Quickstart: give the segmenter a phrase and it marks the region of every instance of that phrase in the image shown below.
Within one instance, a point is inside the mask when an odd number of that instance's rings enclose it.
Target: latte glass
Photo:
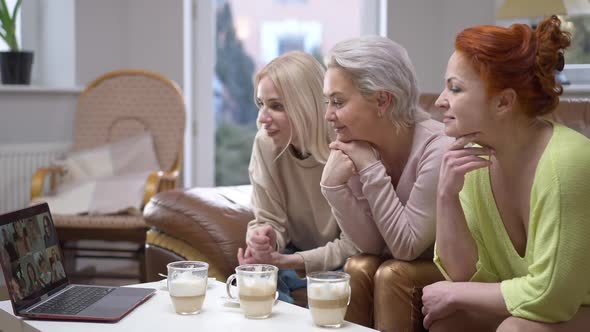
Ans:
[[[314,324],[321,327],[330,327],[335,328],[340,327],[344,319],[350,299],[351,292],[349,283],[350,279],[350,275],[344,272],[327,271],[329,272],[315,272],[307,275],[307,284],[308,304]]]
[[[232,299],[236,298],[231,293],[231,283],[237,278],[238,295],[241,309],[246,318],[257,319],[270,318],[277,288],[277,277],[278,269],[276,266],[263,264],[248,264],[239,266],[235,269],[236,273],[231,275],[227,280],[226,285],[227,295]]]
[[[208,263],[197,261],[179,261],[170,263],[167,266],[168,271],[167,284],[171,299],[176,312],[182,315],[198,314],[201,310],[205,297],[207,287],[208,273]]]

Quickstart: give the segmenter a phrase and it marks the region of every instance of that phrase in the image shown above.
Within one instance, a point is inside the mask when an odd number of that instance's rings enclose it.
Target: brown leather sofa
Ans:
[[[249,205],[249,201],[251,190],[251,186],[233,186],[231,187],[197,188],[164,192],[154,196],[144,209],[144,217],[147,223],[153,227],[147,232],[146,249],[146,276],[149,281],[160,280],[158,273],[166,273],[166,264],[173,261],[186,259],[207,261],[209,265],[209,276],[223,281],[234,272],[234,268],[238,265],[236,253],[239,247],[245,247],[245,236],[247,224],[254,217]]]
[[[152,227],[148,232],[146,247],[146,265],[148,281],[159,280],[158,273],[166,273],[166,264],[171,261],[187,259],[208,261],[210,265],[210,276],[222,281],[230,275],[238,264],[236,256],[237,248],[245,246],[245,235],[247,222],[254,218],[248,205],[250,186],[237,186],[235,187],[198,188],[165,192],[155,195],[144,209],[145,222]],[[566,99],[561,102],[557,110],[548,117],[562,123],[590,137],[590,99]],[[420,102],[422,107],[431,113],[433,118],[440,120],[443,112],[434,106],[437,95],[422,95]],[[416,309],[411,319],[415,323],[415,331],[421,330],[421,313]],[[421,289],[415,289],[413,303],[420,303]]]

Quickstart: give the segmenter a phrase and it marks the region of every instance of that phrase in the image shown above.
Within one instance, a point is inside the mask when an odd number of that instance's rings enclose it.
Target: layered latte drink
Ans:
[[[179,278],[170,282],[169,290],[172,301],[176,312],[180,314],[193,314],[197,313],[201,310],[205,297],[207,285],[207,278],[197,278]]]
[[[277,276],[278,268],[272,265],[258,264],[247,264],[236,267],[236,273],[230,276],[227,281],[227,293],[230,298],[235,298],[231,291],[231,285],[234,280],[237,280],[238,292],[240,307],[246,318],[259,319],[270,317],[274,303],[277,286]]]
[[[275,299],[276,287],[276,280],[268,278],[247,277],[243,277],[238,281],[240,305],[246,317],[251,318],[265,318],[270,316]]]
[[[340,327],[344,319],[350,298],[349,276],[345,273],[341,272],[319,272],[308,275],[308,303],[314,324],[323,327]]]
[[[176,262],[168,264],[168,290],[176,313],[186,315],[199,313],[202,307],[205,297],[207,287],[208,269],[208,263],[183,261],[184,262]]]

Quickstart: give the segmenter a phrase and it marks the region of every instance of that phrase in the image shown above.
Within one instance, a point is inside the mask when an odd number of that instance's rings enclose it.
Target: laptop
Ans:
[[[70,284],[63,265],[63,256],[58,244],[57,233],[47,204],[43,203],[20,210],[0,215],[0,261],[15,315],[29,318],[44,319],[116,322],[155,293],[155,289]]]

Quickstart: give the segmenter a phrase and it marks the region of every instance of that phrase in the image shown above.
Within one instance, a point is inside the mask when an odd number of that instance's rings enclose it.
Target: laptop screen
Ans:
[[[62,285],[67,284],[67,280],[63,263],[63,258],[58,245],[57,235],[47,204],[41,204],[0,216],[0,259],[2,263],[5,280],[12,300],[16,310],[33,302],[41,296]]]

